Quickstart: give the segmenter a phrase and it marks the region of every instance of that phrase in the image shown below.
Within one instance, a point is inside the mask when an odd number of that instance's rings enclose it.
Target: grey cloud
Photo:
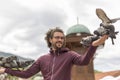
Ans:
[[[103,71],[111,70],[115,70],[113,69],[115,68],[119,70],[120,68],[120,57],[118,56],[119,57],[107,58],[95,58],[94,63],[95,69]],[[109,66],[109,67],[108,68],[108,66]],[[116,67],[117,67],[118,68],[116,68]]]
[[[35,39],[35,37],[37,37],[40,33],[41,35],[45,34],[45,31],[49,28],[55,26],[53,27],[57,26],[61,26],[65,25],[66,15],[62,9],[54,8],[56,9],[52,8],[54,9],[49,9],[49,8],[42,11],[39,11],[39,10],[35,12],[30,11],[29,9],[25,8],[20,5],[15,6],[17,5],[13,2],[10,2],[10,4],[8,4],[3,13],[2,16],[6,17],[12,21],[13,22],[9,23],[9,26],[8,24],[5,30],[3,30],[2,36],[4,36],[11,33],[12,32],[17,29],[25,28],[29,28],[28,29],[25,34],[27,34],[27,36],[23,37],[18,36],[19,38],[20,40],[20,38],[25,40],[26,39],[31,39],[29,38]],[[4,10],[4,8],[6,6],[2,6]]]
[[[22,40],[28,40],[32,42],[34,41],[36,42],[37,40],[37,43],[40,36],[43,40],[43,37],[48,29],[52,27],[62,26],[65,25],[65,18],[64,14],[60,14],[60,12],[56,12],[52,11],[50,13],[49,9],[48,11],[36,12],[29,13],[26,15],[22,15],[23,18],[20,17],[14,20],[16,21],[10,26],[14,26],[14,27],[19,29],[20,28],[27,28],[26,33],[25,31],[26,36],[21,36],[17,35],[19,36],[16,35],[16,38],[18,38]]]
[[[4,4],[8,6],[0,6],[4,8],[1,8],[0,10],[4,10],[0,15],[8,19],[9,21],[10,19],[10,23],[5,23],[8,25],[4,26],[7,28],[2,28],[2,31],[1,36],[3,36],[2,40],[3,39],[5,39],[7,35],[8,37],[11,33],[13,34],[14,32],[14,39],[16,39],[16,41],[17,41],[22,44],[22,43],[26,43],[32,45],[30,46],[35,45],[33,46],[38,48],[36,48],[36,52],[35,50],[33,54],[33,52],[29,52],[29,56],[32,56],[34,58],[41,54],[46,53],[48,49],[47,50],[47,46],[44,40],[44,38],[45,34],[48,29],[54,27],[58,27],[56,26],[63,28],[65,26],[65,22],[67,17],[63,10],[55,7],[53,8],[47,8],[43,10],[34,11],[34,12],[14,2],[10,2],[10,4]],[[20,29],[24,29],[25,31],[23,33],[15,34],[16,30],[19,31]],[[15,44],[19,47],[21,47],[17,44]],[[28,54],[27,52],[26,55]],[[13,45],[15,45],[14,43]],[[19,55],[21,55],[20,53]],[[37,55],[34,55],[35,54]]]
[[[63,10],[55,8],[56,9],[46,10],[42,11],[41,14],[41,21],[44,25],[45,23],[45,26],[57,26],[65,24],[66,16],[66,15]]]
[[[7,20],[5,26],[0,26],[1,28],[1,36],[4,36],[16,27],[17,26],[11,26],[11,23],[12,25],[15,21],[15,18],[19,18],[17,17],[23,14],[26,14],[29,10],[25,8],[24,8],[14,1],[12,0],[3,0],[5,1],[0,1],[0,16],[1,16]]]

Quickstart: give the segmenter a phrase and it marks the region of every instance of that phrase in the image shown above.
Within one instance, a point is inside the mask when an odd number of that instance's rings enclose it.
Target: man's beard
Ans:
[[[55,50],[60,49],[63,47],[63,42],[57,42],[52,45],[54,49],[57,49]]]

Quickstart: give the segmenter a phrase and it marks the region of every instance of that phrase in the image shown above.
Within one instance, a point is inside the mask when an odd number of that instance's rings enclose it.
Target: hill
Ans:
[[[0,52],[0,57],[6,57],[13,56],[17,56],[17,58],[21,61],[33,60],[34,59],[26,58],[16,55],[12,54],[12,53]]]

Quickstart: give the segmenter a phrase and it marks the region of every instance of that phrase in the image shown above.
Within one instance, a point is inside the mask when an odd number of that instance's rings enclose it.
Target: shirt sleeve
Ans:
[[[34,75],[40,71],[40,65],[39,67],[40,63],[38,59],[36,62],[31,65],[31,67],[30,67],[24,71],[25,70],[21,71],[23,70],[13,70],[9,68],[6,68],[5,72],[13,76],[15,76],[23,78],[28,78]]]
[[[75,53],[73,57],[73,61],[72,59],[73,63],[73,64],[80,65],[85,65],[89,64],[90,60],[92,59],[97,48],[97,46],[93,46],[91,45],[84,54],[85,55],[80,55],[79,53]]]

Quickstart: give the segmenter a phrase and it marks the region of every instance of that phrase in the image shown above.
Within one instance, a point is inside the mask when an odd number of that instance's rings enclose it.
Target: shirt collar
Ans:
[[[69,49],[67,48],[62,48],[58,49],[55,51],[53,51],[50,47],[50,53],[53,55],[59,55],[69,51]]]

